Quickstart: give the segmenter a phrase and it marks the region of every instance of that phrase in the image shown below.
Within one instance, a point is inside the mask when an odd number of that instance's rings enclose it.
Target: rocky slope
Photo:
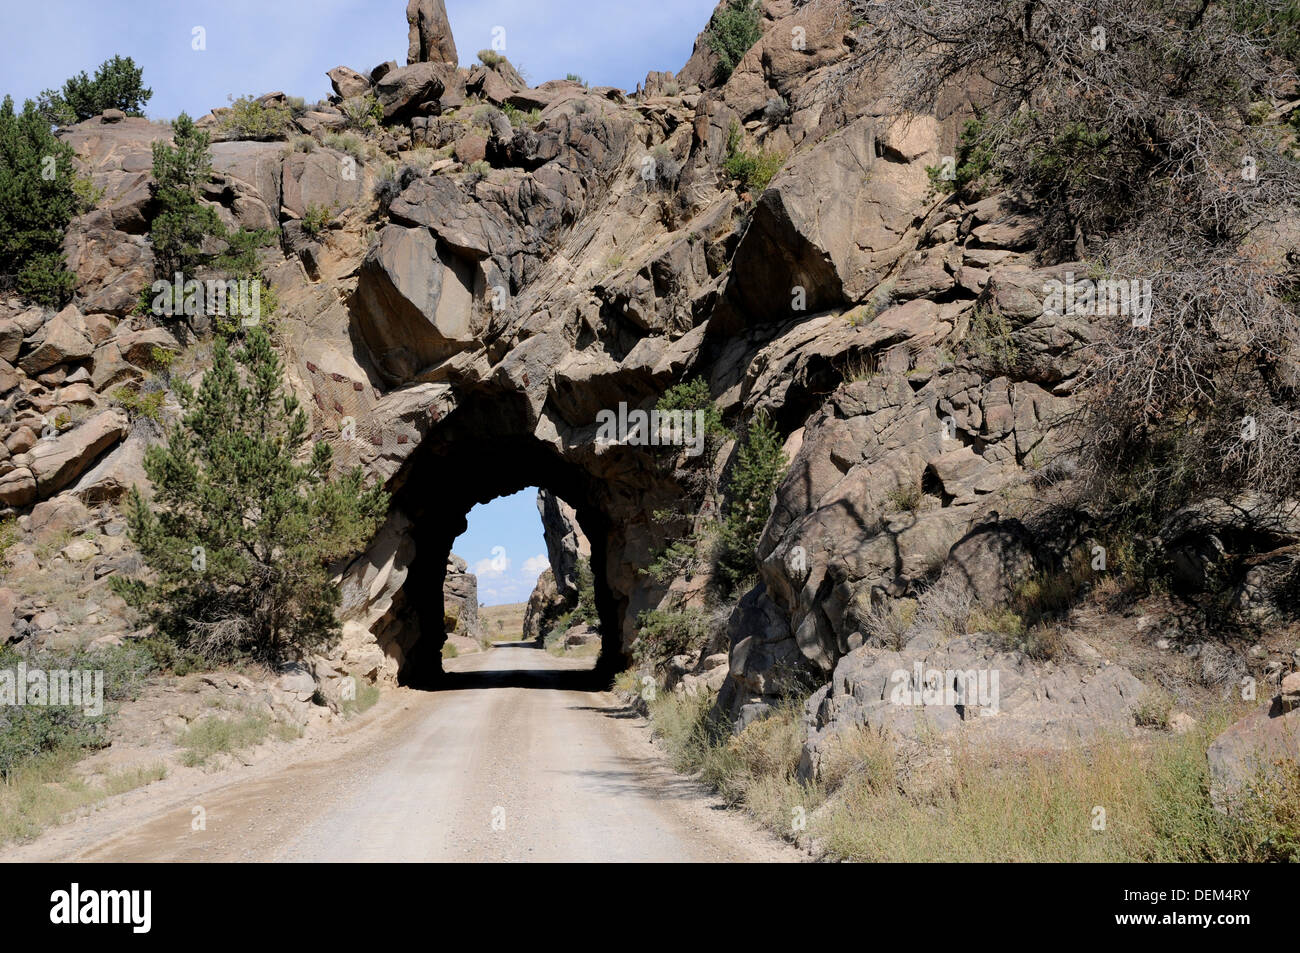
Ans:
[[[1033,212],[1005,194],[970,204],[934,191],[928,171],[953,154],[975,93],[955,89],[927,114],[899,114],[883,97],[890,78],[859,66],[847,7],[779,0],[763,4],[762,36],[722,85],[704,40],[679,73],[651,73],[636,93],[564,80],[528,87],[508,63],[460,67],[441,2],[411,2],[408,64],[330,71],[336,97],[302,111],[293,122],[310,146],[233,138],[219,109],[199,122],[216,133],[209,197],[229,224],[280,228],[281,244],[264,252],[262,269],[280,304],[273,328],[293,385],[342,466],[359,463],[394,492],[393,511],[368,551],[342,572],[344,637],[330,665],[415,684],[436,677],[450,620],[461,628],[477,600],[450,548],[473,504],[539,485],[553,575],[535,594],[537,621],[571,598],[575,561],[588,541],[607,667],[622,668],[645,610],[704,599],[700,578],[656,582],[643,571],[669,538],[654,514],[682,499],[692,461],[597,438],[600,411],[651,407],[671,383],[701,376],[728,422],[766,411],[779,426],[790,462],[758,551],[762,581],[731,610],[712,650],[677,664],[721,689],[720,704],[747,720],[762,714],[792,670],[823,685],[809,701],[806,770],[815,770],[820,738],[845,724],[871,723],[907,732],[914,714],[887,704],[889,674],[899,669],[1001,670],[1004,714],[975,726],[1036,746],[1103,729],[1135,730],[1134,712],[1163,653],[1214,661],[1188,684],[1222,690],[1248,674],[1267,684],[1293,667],[1294,631],[1279,627],[1249,651],[1153,623],[1132,634],[1127,666],[1083,638],[1061,662],[1043,661],[985,631],[952,642],[906,626],[893,646],[871,633],[881,612],[908,603],[939,577],[952,598],[998,603],[1023,577],[1051,569],[1091,531],[1085,521],[1045,531],[1034,522],[1037,504],[1063,493],[1057,426],[1072,407],[1083,355],[1094,334],[1086,319],[1045,309],[1042,286],[1086,265],[1036,262]],[[134,310],[155,269],[148,240],[150,144],[171,134],[165,124],[107,114],[61,132],[106,195],[67,235],[68,261],[79,277],[75,303],[55,315],[8,301],[0,315],[0,385],[6,413],[0,461],[0,504],[21,515],[25,542],[7,555],[11,574],[31,566],[33,547],[58,538],[60,571],[86,563],[77,585],[132,568],[113,505],[141,476],[141,452],[158,428],[115,407],[115,388],[152,379],[160,350],[178,354],[169,373],[194,378],[204,369],[205,346]],[[786,156],[770,183],[751,190],[724,172],[734,124],[748,149]],[[355,157],[328,137],[371,95],[384,118]],[[962,704],[940,706],[940,730],[957,730],[971,713]],[[311,210],[331,209],[325,230],[304,227]],[[1268,612],[1267,598],[1245,585],[1239,599]],[[728,442],[711,465],[733,467],[737,448]],[[1278,550],[1300,539],[1300,526],[1272,538]],[[56,534],[88,526],[96,536],[73,542]],[[990,332],[988,312],[1007,322]]]

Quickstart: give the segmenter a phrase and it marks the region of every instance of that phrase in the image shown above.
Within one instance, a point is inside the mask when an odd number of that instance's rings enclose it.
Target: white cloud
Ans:
[[[539,554],[531,557],[525,561],[521,570],[524,576],[533,580],[544,571],[550,567],[549,559],[543,554]]]
[[[481,579],[504,578],[508,573],[512,562],[505,554],[501,547],[494,547],[493,556],[480,560],[474,565],[472,572]]]

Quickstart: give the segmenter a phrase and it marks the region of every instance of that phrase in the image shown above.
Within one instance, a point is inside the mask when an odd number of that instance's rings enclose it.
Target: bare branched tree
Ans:
[[[1154,485],[1165,487],[1169,505],[1195,493],[1263,493],[1282,505],[1300,496],[1299,261],[1285,247],[1300,230],[1300,162],[1286,97],[1295,95],[1300,6],[1293,0],[852,0],[861,42],[852,69],[886,70],[899,111],[922,110],[954,86],[969,89],[977,117],[966,130],[960,157],[966,182],[1002,187],[1029,201],[1041,219],[1039,254],[1046,262],[1079,261],[1085,277],[1151,283],[1145,319],[1135,323],[1130,313],[1085,312],[1100,331],[1085,374],[1078,446],[1083,473],[1104,496]]]

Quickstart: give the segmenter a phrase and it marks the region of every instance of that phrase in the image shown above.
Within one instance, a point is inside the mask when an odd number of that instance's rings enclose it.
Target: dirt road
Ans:
[[[369,725],[296,762],[247,768],[247,775],[207,791],[176,792],[169,798],[143,797],[57,830],[6,856],[5,860],[204,861],[791,861],[801,856],[707,796],[696,784],[671,771],[650,741],[647,726],[609,693],[590,691],[581,661],[553,657],[527,643],[449,661],[456,680],[443,691],[424,693],[399,690]],[[194,830],[199,815],[206,829]]]

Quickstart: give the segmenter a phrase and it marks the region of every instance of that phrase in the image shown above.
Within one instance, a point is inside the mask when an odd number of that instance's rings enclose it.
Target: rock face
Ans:
[[[571,604],[576,601],[578,594],[578,573],[579,561],[590,559],[591,551],[590,544],[578,525],[576,511],[565,502],[543,488],[538,493],[537,504],[543,527],[543,534],[555,587],[560,597]]]
[[[408,381],[424,369],[474,345],[480,324],[473,319],[474,277],[462,261],[440,250],[437,241],[427,231],[390,226],[380,231],[377,248],[363,265],[354,301],[358,330],[365,339],[378,366],[392,379]]]
[[[406,13],[409,29],[408,64],[431,62],[456,64],[459,60],[443,0],[409,0]]]
[[[527,603],[523,625],[523,639],[528,640],[539,640],[548,632],[558,618],[570,607],[568,602],[558,593],[551,568],[541,573]]]
[[[376,95],[382,108],[385,120],[400,119],[427,108],[437,108],[438,100],[446,90],[449,68],[437,63],[417,62],[405,67],[394,69],[384,75],[375,86]]]
[[[801,761],[801,775],[815,777],[823,748],[834,734],[854,725],[891,733],[905,748],[937,740],[952,740],[962,728],[1005,750],[1036,751],[1058,749],[1109,734],[1131,733],[1134,727],[1133,713],[1146,690],[1126,668],[1107,666],[1095,674],[1083,666],[1042,667],[1018,652],[999,651],[990,637],[978,634],[949,641],[923,637],[913,639],[902,652],[864,647],[851,651],[837,662],[830,682],[811,696],[806,705],[807,739]]]
[[[451,553],[448,557],[443,595],[445,624],[448,632],[473,638],[480,634],[478,615],[477,577],[468,571],[467,562]]]
[[[721,88],[704,78],[707,43],[680,74],[654,74],[640,97],[560,79],[529,88],[507,67],[461,69],[441,0],[410,2],[408,65],[329,73],[340,99],[374,92],[385,118],[373,144],[403,164],[373,236],[360,238],[377,169],[323,146],[288,153],[280,143],[227,140],[213,145],[214,179],[207,193],[230,224],[282,228],[283,246],[265,251],[264,268],[281,304],[286,367],[318,437],[332,441],[340,465],[360,464],[394,491],[393,516],[370,550],[345,572],[345,649],[374,670],[433,669],[464,576],[448,552],[472,505],[537,485],[553,578],[536,592],[529,618],[537,628],[575,598],[577,562],[590,555],[608,665],[630,650],[640,612],[701,595],[700,581],[655,582],[643,572],[671,537],[655,513],[677,504],[700,474],[735,462],[734,443],[702,466],[653,446],[597,440],[600,413],[652,408],[666,388],[689,375],[705,380],[718,410],[731,422],[764,410],[779,421],[792,461],[759,549],[762,584],[742,599],[716,639],[731,655],[725,692],[739,706],[762,700],[791,664],[829,673],[858,644],[862,619],[881,601],[900,597],[940,568],[951,546],[986,521],[995,495],[1026,478],[1026,460],[1046,445],[1088,334],[1071,319],[1045,315],[1033,289],[1053,273],[1025,257],[1023,222],[1010,204],[934,202],[926,169],[954,147],[968,108],[959,100],[933,115],[893,116],[879,104],[888,79],[864,70],[825,107],[822,70],[851,55],[838,22],[820,9],[771,4],[761,40]],[[81,222],[76,309],[19,332],[0,324],[0,345],[17,360],[14,377],[86,371],[96,393],[145,379],[155,331],[126,317],[152,272],[145,243],[151,146],[167,127],[129,119],[78,124],[66,136],[106,191],[106,207]],[[962,351],[975,309],[995,306],[1009,316],[1020,363],[1007,369],[985,367]],[[0,468],[2,498],[19,507],[83,474],[15,452]],[[747,136],[746,147],[788,154],[786,166],[756,195],[739,189],[722,172],[733,122]],[[106,469],[78,491],[85,499],[112,499],[132,464],[124,453],[116,477]],[[323,104],[294,121],[306,136],[342,125],[342,111]],[[518,125],[493,108],[461,112],[469,95],[541,115]],[[332,208],[337,225],[313,239],[299,222],[312,206]],[[795,25],[817,38],[793,56],[787,39]],[[773,122],[758,119],[778,96],[791,107]],[[415,146],[447,150],[435,163],[416,163]]]

